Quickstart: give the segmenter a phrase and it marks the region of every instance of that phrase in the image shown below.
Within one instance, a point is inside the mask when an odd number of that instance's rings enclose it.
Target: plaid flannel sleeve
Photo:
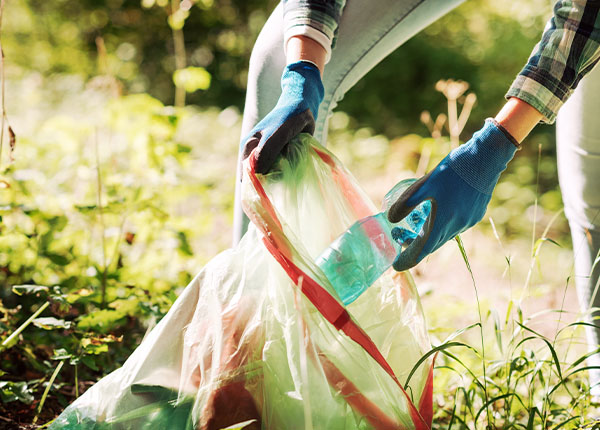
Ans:
[[[565,0],[556,2],[553,16],[548,23],[540,41],[534,49],[526,65],[512,84],[506,96],[518,98],[533,106],[544,115],[544,122],[551,123],[555,121],[558,110],[569,97],[584,75],[592,69],[600,59],[600,0]]]
[[[284,44],[293,36],[303,35],[311,38],[323,46],[327,52],[327,61],[329,60],[332,48],[335,44],[335,39],[339,22],[346,0],[282,0],[283,4],[284,22]]]

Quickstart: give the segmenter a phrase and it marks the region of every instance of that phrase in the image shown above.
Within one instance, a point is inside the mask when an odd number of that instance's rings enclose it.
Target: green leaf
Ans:
[[[57,287],[53,287],[53,293],[48,297],[48,301],[50,302],[52,306],[51,308],[54,313],[60,316],[63,316],[67,314],[71,308],[71,304],[67,301],[67,295],[61,293],[60,289]]]
[[[49,230],[48,232],[44,234],[40,237],[39,246],[41,251],[44,252],[48,249],[53,240],[54,236],[54,234],[53,230]]]
[[[97,205],[76,205],[74,206],[79,212],[88,214],[89,213],[94,211],[98,208]]]
[[[26,404],[30,404],[33,402],[34,398],[27,384],[25,381],[19,382],[4,381],[0,381],[0,398],[3,403],[7,403],[15,401],[20,401]]]
[[[108,345],[106,344],[102,344],[98,345],[94,344],[89,344],[84,347],[84,353],[90,355],[99,355],[108,352]]]
[[[55,264],[61,266],[65,266],[69,263],[69,259],[66,257],[62,255],[48,252],[49,253],[42,254],[48,259]]]
[[[211,74],[202,67],[187,67],[187,68],[176,70],[173,75],[173,81],[177,87],[183,87],[185,91],[191,93],[200,90],[207,90],[211,84]]]
[[[570,364],[569,369],[569,370],[574,368],[580,364],[588,359],[589,357],[600,353],[600,347],[598,347],[591,351],[580,357],[572,363]]]
[[[487,401],[479,410],[476,415],[474,421],[474,423],[478,422],[478,420],[481,414],[485,411],[486,411],[489,406],[493,404],[497,401],[513,396],[519,397],[518,393],[510,392],[492,398]]]
[[[85,355],[81,357],[81,362],[91,369],[95,371],[98,371],[98,368],[93,357],[89,355]]]
[[[539,412],[537,408],[538,407],[533,407],[529,412],[529,417],[527,425],[527,430],[533,430],[534,426],[534,422],[535,416],[537,413],[539,416]]]
[[[168,17],[168,23],[171,28],[175,30],[180,30],[183,28],[185,21],[189,15],[189,11],[182,9],[178,9]]]
[[[53,356],[50,358],[53,360],[60,360],[69,359],[73,357],[73,355],[69,353],[66,349],[62,348],[55,350]]]
[[[119,312],[123,315],[127,315],[134,316],[139,308],[139,300],[133,296],[128,299],[119,299],[114,301],[110,303],[109,307]]]
[[[35,319],[32,321],[35,326],[46,330],[61,329],[68,329],[72,327],[72,322],[58,319],[53,317],[41,317]]]
[[[122,312],[114,310],[96,310],[82,317],[77,324],[78,328],[84,330],[95,330],[105,331],[110,329],[122,322],[125,316]]]
[[[177,152],[180,153],[189,153],[192,151],[192,147],[191,146],[178,143],[176,147]]]
[[[504,324],[507,325],[509,321],[514,302],[511,299],[507,307],[507,310]]]
[[[492,310],[492,316],[494,323],[494,328],[496,337],[496,341],[499,349],[501,353],[504,353],[503,349],[502,334],[502,329],[500,321],[499,316],[496,310]]]
[[[442,351],[449,348],[457,346],[461,346],[472,350],[477,353],[477,350],[469,345],[464,343],[454,341],[456,342],[447,342],[443,344],[437,346],[433,348],[421,357],[413,367],[407,377],[404,387],[406,390],[412,377],[422,363],[426,360],[432,355],[436,354],[437,352]]]
[[[12,287],[12,292],[20,296],[24,295],[35,294],[46,293],[49,291],[49,287],[45,286],[37,285],[24,284],[22,285],[16,285]]]
[[[193,252],[186,235],[183,231],[177,231],[177,236],[179,240],[179,250],[185,254],[185,255],[192,256]]]
[[[481,329],[481,323],[477,322],[477,323],[470,324],[469,326],[459,329],[454,332],[450,335],[444,340],[443,344],[445,344],[449,342],[459,336],[463,334],[471,329],[476,327],[480,327]]]
[[[561,380],[563,379],[562,372],[559,359],[554,347],[550,342],[550,341],[540,334],[533,330],[523,324],[516,323],[524,329],[538,336],[538,338],[544,342],[547,346],[551,353],[558,375]]]
[[[550,430],[558,430],[563,427],[567,424],[572,421],[581,418],[578,416],[573,416],[575,417],[571,417],[558,424]]]
[[[84,354],[95,355],[99,355],[108,352],[108,343],[118,342],[122,341],[122,336],[117,338],[113,335],[109,335],[105,336],[101,336],[87,337],[82,339],[80,344],[83,350]]]
[[[58,231],[62,231],[67,224],[67,218],[68,217],[60,215],[62,216],[55,216],[48,219],[48,223],[53,227],[53,230]]]

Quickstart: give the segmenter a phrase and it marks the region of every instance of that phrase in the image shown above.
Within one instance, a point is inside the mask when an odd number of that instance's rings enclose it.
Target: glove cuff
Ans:
[[[514,138],[510,132],[495,119],[493,118],[487,118],[486,121],[491,121],[498,129],[504,133],[507,138],[517,149],[517,150],[521,150],[522,148],[521,144]]]
[[[495,123],[492,119],[488,119],[482,129],[473,135],[470,141],[451,152],[448,156],[448,165],[468,184],[483,194],[491,195],[500,175],[505,169],[517,150],[517,146],[507,136]]]
[[[286,66],[282,75],[281,83],[282,93],[287,93],[302,98],[307,104],[316,121],[319,106],[324,97],[324,89],[320,71],[314,63],[307,61],[297,61]]]

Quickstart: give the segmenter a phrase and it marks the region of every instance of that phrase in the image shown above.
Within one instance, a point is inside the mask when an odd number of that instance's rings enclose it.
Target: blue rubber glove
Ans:
[[[482,129],[473,135],[471,140],[450,152],[435,169],[409,187],[389,209],[388,218],[390,222],[398,222],[410,214],[415,207],[426,200],[430,200],[432,205],[430,216],[425,220],[413,220],[417,224],[424,224],[422,232],[416,237],[398,226],[391,231],[394,239],[409,240],[410,245],[396,257],[393,266],[396,271],[404,271],[416,265],[425,257],[439,248],[447,241],[474,225],[483,218],[493,190],[500,176],[518,148],[518,143],[494,120],[488,119]]]
[[[282,75],[281,82],[282,93],[274,109],[254,127],[247,138],[242,141],[244,159],[249,156],[253,149],[258,147],[256,173],[267,173],[280,153],[290,140],[302,132],[313,134],[319,106],[324,96],[324,90],[319,69],[313,63],[300,61],[287,65]]]

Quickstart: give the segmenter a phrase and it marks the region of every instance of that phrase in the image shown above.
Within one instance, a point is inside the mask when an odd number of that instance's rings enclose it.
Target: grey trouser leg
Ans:
[[[393,51],[421,30],[465,0],[352,0],[347,2],[339,27],[337,42],[330,61],[325,68],[323,79],[325,91],[324,100],[320,107],[314,135],[317,140],[324,144],[327,136],[328,118],[345,93],[351,88],[370,70]],[[285,63],[283,47],[283,34],[282,9],[280,4],[274,11],[261,31],[251,55],[246,100],[241,137],[246,137],[257,122],[268,114],[275,105],[280,95],[280,79]],[[239,175],[236,184],[236,201],[234,211],[234,246],[247,229],[248,220],[243,213],[240,202]]]
[[[581,310],[586,313],[585,320],[600,326],[600,319],[593,320],[593,317],[600,317],[600,312],[589,313],[590,307],[600,308],[600,295],[596,291],[600,275],[600,263],[592,270],[594,262],[598,257],[600,248],[600,67],[595,67],[582,81],[572,96],[560,111],[557,124],[557,148],[559,179],[566,213],[571,230],[575,263],[575,282]],[[585,327],[589,351],[597,349],[600,343],[600,330],[589,327]],[[593,395],[600,395],[600,370],[591,370],[590,380]],[[600,353],[588,358],[588,366],[600,366]]]

